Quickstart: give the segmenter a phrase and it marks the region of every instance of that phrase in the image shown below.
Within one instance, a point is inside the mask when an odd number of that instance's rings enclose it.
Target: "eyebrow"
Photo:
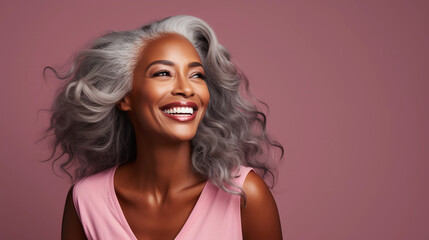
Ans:
[[[171,66],[175,66],[175,63],[171,61],[167,60],[158,60],[156,61],[155,61],[149,64],[145,71],[146,71],[153,65],[157,64],[161,64]],[[201,63],[197,62],[192,62],[188,64],[189,69],[190,68],[195,67],[203,67]]]

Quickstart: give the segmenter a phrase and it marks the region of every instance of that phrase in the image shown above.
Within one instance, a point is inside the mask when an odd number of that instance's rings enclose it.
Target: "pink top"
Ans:
[[[137,239],[129,226],[123,213],[115,193],[113,180],[115,171],[117,166],[84,178],[76,183],[73,189],[73,199],[76,210],[88,239],[100,239],[104,240],[113,239]],[[206,239],[204,240],[216,239],[229,240],[242,239],[241,219],[240,208],[240,196],[227,193],[214,185],[209,181],[207,181],[196,204],[184,225],[175,239],[179,240],[184,239]],[[236,184],[242,187],[245,179],[251,168],[241,166],[238,175],[239,177],[234,179]]]

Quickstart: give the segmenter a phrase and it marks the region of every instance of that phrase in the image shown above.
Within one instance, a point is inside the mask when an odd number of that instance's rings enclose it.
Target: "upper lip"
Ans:
[[[198,107],[196,103],[192,102],[174,102],[167,104],[159,108],[162,110],[174,107],[192,107],[194,111],[199,109],[198,108]]]

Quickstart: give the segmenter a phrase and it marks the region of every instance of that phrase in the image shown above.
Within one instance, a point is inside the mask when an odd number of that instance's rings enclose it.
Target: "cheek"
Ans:
[[[147,106],[155,104],[159,101],[162,96],[163,89],[157,86],[153,86],[149,84],[144,84],[146,85],[141,85],[137,88],[135,88],[135,102],[141,106]]]
[[[206,84],[202,85],[199,89],[199,95],[201,100],[205,107],[207,107],[208,104],[210,100],[210,94],[208,88]]]
[[[146,122],[149,118],[151,109],[150,108],[153,97],[150,92],[145,91],[141,86],[139,88],[135,88],[134,87],[131,101],[132,105],[132,113],[136,119],[139,123]]]

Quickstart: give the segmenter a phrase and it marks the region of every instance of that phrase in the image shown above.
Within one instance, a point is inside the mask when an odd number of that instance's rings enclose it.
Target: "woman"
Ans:
[[[53,131],[55,137],[54,150],[60,148],[60,155],[54,162],[66,154],[68,158],[60,166],[66,171],[71,167],[75,167],[75,179],[80,180],[68,191],[63,218],[62,239],[282,239],[281,228],[276,204],[265,182],[252,169],[263,175],[270,172],[266,161],[260,161],[264,147],[275,147],[283,151],[282,146],[267,137],[265,129],[265,115],[257,110],[255,106],[240,96],[239,89],[241,82],[247,83],[245,78],[230,61],[230,56],[227,50],[218,43],[213,32],[205,22],[192,16],[175,16],[149,24],[138,30],[110,33],[96,40],[92,48],[79,53],[70,71],[62,76],[55,72],[60,79],[72,78],[60,92],[55,101],[49,131]]]

